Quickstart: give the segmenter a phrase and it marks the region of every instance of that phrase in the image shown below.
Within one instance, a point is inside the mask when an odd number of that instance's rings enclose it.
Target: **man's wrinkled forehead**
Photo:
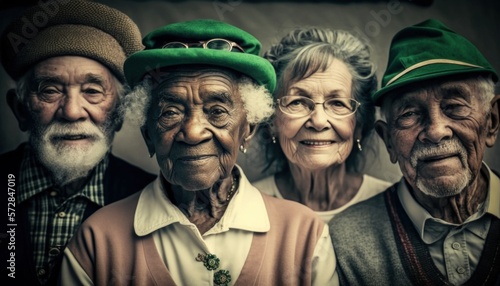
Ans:
[[[38,63],[31,68],[26,74],[31,79],[44,77],[65,79],[76,78],[86,81],[94,82],[97,81],[102,82],[106,81],[110,82],[114,76],[108,68],[95,60],[83,57],[73,56],[61,56],[57,57],[52,57]]]
[[[393,90],[389,92],[384,99],[382,105],[382,110],[386,110],[391,106],[397,103],[399,104],[410,101],[420,94],[425,93],[432,94],[436,97],[443,98],[461,97],[462,98],[476,95],[475,84],[478,78],[477,76],[461,76],[457,77],[447,77],[432,79],[417,83],[410,84]]]

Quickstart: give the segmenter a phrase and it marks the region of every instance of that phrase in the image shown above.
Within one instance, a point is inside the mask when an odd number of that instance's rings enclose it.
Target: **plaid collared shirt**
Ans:
[[[109,160],[108,155],[95,167],[89,180],[81,190],[68,197],[64,197],[64,191],[56,186],[48,170],[41,166],[37,161],[29,147],[27,147],[21,165],[21,170],[18,193],[19,204],[28,204],[28,214],[30,234],[30,240],[33,250],[33,256],[39,281],[44,284],[49,276],[57,258],[63,251],[65,246],[81,223],[87,205],[92,202],[100,206],[104,205],[103,177]]]

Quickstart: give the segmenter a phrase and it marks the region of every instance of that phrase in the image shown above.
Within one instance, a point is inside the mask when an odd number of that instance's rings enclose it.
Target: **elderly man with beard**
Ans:
[[[485,148],[494,146],[499,130],[500,96],[494,94],[494,83],[499,79],[496,72],[473,44],[438,21],[432,19],[401,30],[393,39],[390,50],[388,66],[383,79],[382,87],[372,98],[380,106],[384,120],[376,122],[376,130],[384,141],[392,162],[399,164],[403,178],[383,193],[347,210],[330,222],[330,231],[337,258],[340,281],[346,285],[500,285],[500,180],[498,175],[483,162]]]
[[[136,192],[153,180],[154,176],[112,155],[110,151],[115,132],[120,129],[123,121],[121,109],[123,98],[129,89],[125,83],[123,64],[127,56],[142,49],[141,34],[136,24],[122,12],[104,5],[88,1],[53,1],[41,3],[28,9],[4,30],[1,40],[2,54],[1,61],[6,71],[16,81],[17,89],[8,91],[7,100],[17,119],[21,130],[29,132],[29,140],[14,151],[1,155],[0,159],[3,178],[11,178],[15,185],[10,192],[4,192],[4,203],[11,202],[12,213],[7,230],[5,223],[1,225],[1,234],[15,231],[15,244],[7,245],[13,239],[2,240],[2,262],[14,257],[13,268],[2,267],[2,272],[9,285],[56,285],[61,257],[64,247],[84,219],[101,207]],[[45,19],[42,26],[40,20]]]

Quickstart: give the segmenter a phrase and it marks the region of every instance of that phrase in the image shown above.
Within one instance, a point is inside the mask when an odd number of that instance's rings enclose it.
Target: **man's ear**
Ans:
[[[396,163],[397,161],[397,155],[392,145],[391,138],[388,126],[386,122],[379,120],[378,119],[375,123],[375,130],[380,137],[384,142],[392,163]]]
[[[123,126],[127,113],[126,109],[124,105],[125,104],[124,102],[127,95],[121,96],[118,95],[117,104],[116,102],[115,111],[116,117],[115,128],[115,132],[117,132],[121,130]]]
[[[497,95],[492,99],[491,104],[491,112],[488,119],[488,128],[487,132],[486,143],[487,147],[493,147],[497,138],[500,126],[500,95]]]
[[[115,127],[115,132],[116,132],[120,131],[123,125],[124,121],[124,117],[122,116],[118,116],[117,121]]]
[[[146,124],[140,128],[141,132],[142,135],[147,147],[150,157],[154,157],[153,156],[155,153],[155,149],[153,141],[151,138]]]
[[[7,102],[18,122],[19,127],[21,131],[28,131],[30,126],[30,117],[29,112],[26,106],[23,102],[18,99],[15,89],[9,89],[7,92],[6,96]]]

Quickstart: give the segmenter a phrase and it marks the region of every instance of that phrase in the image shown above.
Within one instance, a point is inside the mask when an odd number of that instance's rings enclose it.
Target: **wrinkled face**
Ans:
[[[249,133],[249,125],[246,120],[246,113],[238,89],[236,77],[230,72],[225,70],[207,68],[197,69],[176,70],[163,77],[161,83],[153,88],[152,94],[153,100],[148,115],[147,126],[143,130],[143,134],[150,151],[155,151],[162,174],[167,181],[174,185],[178,185],[187,190],[200,190],[210,188],[219,180],[229,176],[236,162],[239,146]]]
[[[387,137],[386,143],[392,162],[397,161],[405,178],[414,189],[418,189],[429,196],[438,197],[448,197],[459,193],[478,175],[486,146],[489,108],[482,103],[477,90],[473,85],[463,81],[443,81],[412,92],[408,92],[395,96],[387,112]]]
[[[283,152],[290,163],[313,170],[323,169],[334,165],[343,164],[351,152],[354,139],[356,123],[355,114],[340,118],[335,118],[326,114],[321,104],[316,104],[314,111],[309,115],[302,117],[296,117],[285,114],[277,107],[276,112],[275,126]],[[328,69],[323,72],[319,71],[306,78],[291,85],[286,95],[301,96],[308,97],[317,103],[321,103],[332,98],[351,98],[352,77],[346,65],[341,61],[334,59]]]
[[[94,167],[103,157],[108,150],[113,139],[114,133],[119,128],[121,123],[116,118],[116,107],[119,102],[114,77],[105,66],[88,58],[72,56],[50,58],[39,63],[34,67],[32,79],[30,83],[30,92],[27,97],[27,102],[29,113],[28,126],[30,133],[30,141],[40,160],[55,173],[69,173],[65,175],[75,176],[80,172],[84,172]]]

